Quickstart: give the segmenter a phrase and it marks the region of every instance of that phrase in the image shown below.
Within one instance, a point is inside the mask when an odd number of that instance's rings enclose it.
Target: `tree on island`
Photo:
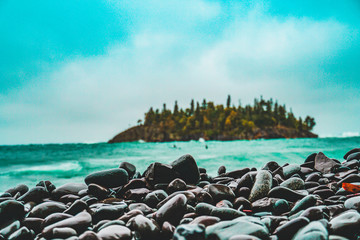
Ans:
[[[228,94],[225,107],[221,104],[216,106],[214,102],[203,99],[202,103],[196,102],[196,107],[194,99],[191,100],[189,108],[183,109],[178,106],[178,102],[176,100],[173,110],[167,109],[164,102],[161,113],[158,108],[155,110],[151,107],[145,115],[144,126],[153,126],[161,129],[165,134],[174,134],[179,136],[192,135],[203,133],[206,137],[211,138],[224,133],[231,136],[245,134],[252,131],[257,128],[261,129],[277,127],[283,127],[295,129],[299,132],[312,130],[316,123],[314,117],[306,116],[304,119],[300,117],[296,118],[291,109],[287,112],[285,104],[282,105],[272,99],[266,100],[261,96],[260,99],[255,98],[253,105],[241,106],[240,101],[238,106],[231,106],[231,96]]]

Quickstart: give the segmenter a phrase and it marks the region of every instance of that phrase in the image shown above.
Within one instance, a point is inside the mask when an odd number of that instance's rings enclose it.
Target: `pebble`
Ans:
[[[268,162],[260,171],[255,168],[227,169],[223,165],[218,169],[218,176],[212,176],[203,168],[199,168],[191,155],[184,155],[169,164],[153,162],[142,175],[136,171],[136,167],[128,162],[121,163],[119,167],[89,174],[85,179],[85,183],[68,183],[57,188],[49,181],[41,181],[31,189],[22,183],[0,195],[0,240],[51,240],[118,240],[150,240],[154,239],[169,240],[277,240],[294,240],[325,239],[336,240],[357,239],[360,234],[360,193],[344,191],[342,183],[360,183],[359,161],[360,147],[346,153],[343,162],[328,157],[321,153],[313,153],[306,158],[303,164],[286,164],[282,166],[273,161]]]

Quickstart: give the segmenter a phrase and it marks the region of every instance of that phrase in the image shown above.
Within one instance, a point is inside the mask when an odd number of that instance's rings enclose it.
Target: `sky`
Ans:
[[[101,1],[57,0],[51,1],[1,0],[0,5],[0,144],[58,143],[81,142],[103,142],[136,123],[150,107],[161,108],[163,103],[172,108],[176,99],[181,107],[188,107],[191,100],[200,101],[205,98],[218,104],[225,104],[227,94],[231,94],[234,105],[252,103],[255,97],[272,98],[292,109],[296,116],[314,116],[317,124],[313,131],[321,136],[357,135],[360,131],[360,2],[356,0],[285,1],[281,0],[252,1],[202,0],[183,0]]]

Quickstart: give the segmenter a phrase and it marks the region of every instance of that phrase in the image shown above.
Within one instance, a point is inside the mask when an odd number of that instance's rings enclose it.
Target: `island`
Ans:
[[[167,108],[164,102],[162,110],[151,108],[145,115],[144,120],[138,120],[138,125],[130,128],[118,134],[107,142],[111,143],[139,141],[154,142],[182,141],[197,140],[201,138],[205,140],[218,140],[222,141],[231,140],[245,140],[262,139],[285,138],[317,138],[318,136],[311,132],[316,123],[314,118],[308,115],[304,118],[295,116],[291,109],[287,112],[285,104],[280,104],[271,98],[266,100],[262,97],[254,99],[254,103],[243,106],[239,102],[238,106],[231,104],[231,96],[228,95],[225,106],[221,104],[216,106],[214,102],[203,100],[201,104],[192,100],[189,107],[185,109],[179,108],[176,100],[173,110]]]

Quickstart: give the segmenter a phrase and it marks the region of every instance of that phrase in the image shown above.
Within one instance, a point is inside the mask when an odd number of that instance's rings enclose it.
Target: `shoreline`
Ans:
[[[139,239],[193,239],[206,240],[219,239],[223,240],[258,239],[307,239],[313,237],[322,239],[353,239],[360,234],[360,215],[356,210],[360,211],[360,188],[351,184],[360,181],[359,172],[360,148],[349,150],[341,161],[329,158],[320,152],[309,155],[302,164],[287,164],[280,166],[275,162],[266,162],[262,168],[257,169],[251,166],[240,169],[232,169],[226,170],[226,166],[219,166],[218,176],[209,176],[204,168],[199,168],[194,158],[190,155],[185,155],[169,164],[154,162],[142,174],[136,171],[136,167],[129,162],[122,162],[119,167],[89,174],[82,183],[68,183],[57,188],[49,181],[41,181],[33,189],[21,184],[8,190],[0,196],[0,235],[9,240],[46,239],[131,239],[135,236]],[[336,234],[346,238],[335,238]]]

